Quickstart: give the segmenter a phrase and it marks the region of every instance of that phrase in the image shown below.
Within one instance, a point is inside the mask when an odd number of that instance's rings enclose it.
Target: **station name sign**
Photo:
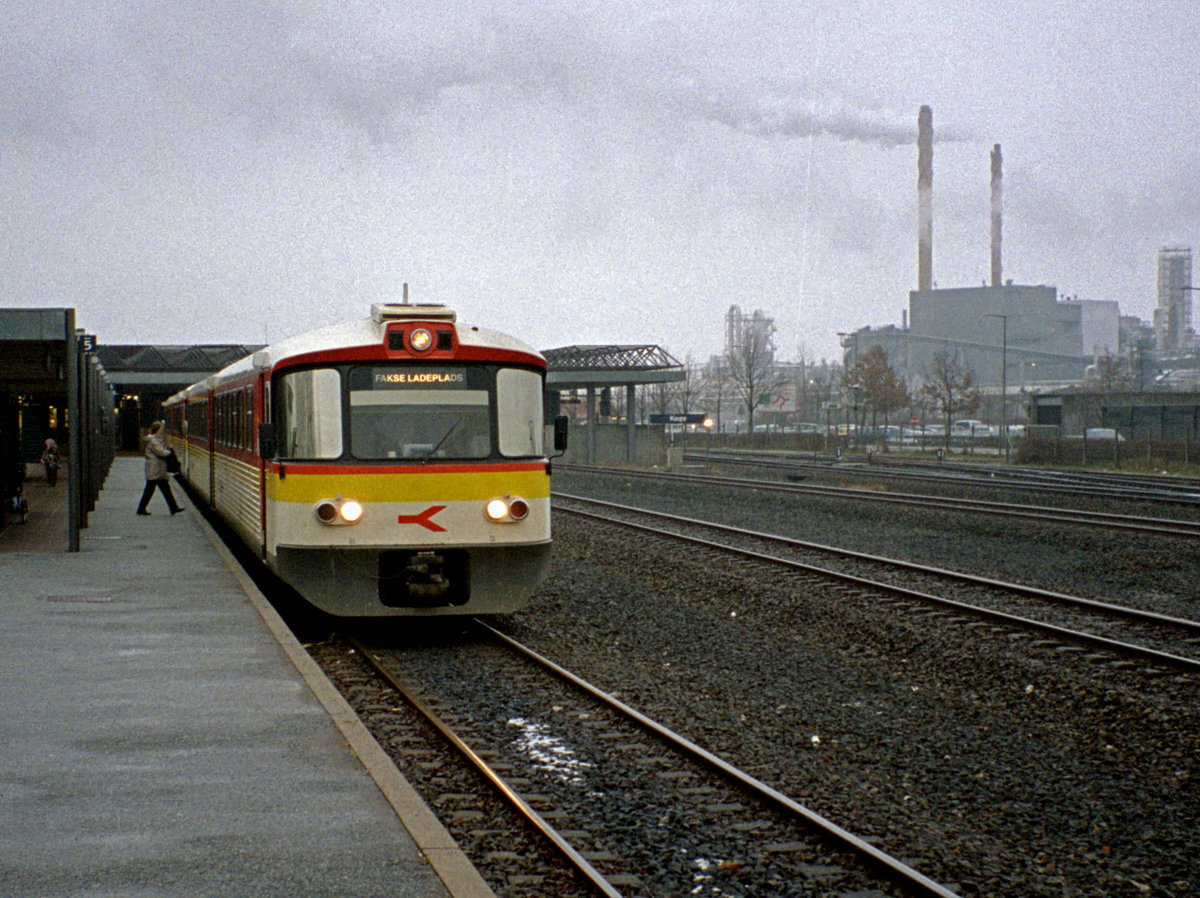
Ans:
[[[651,414],[649,418],[650,424],[703,424],[707,418],[706,414],[701,413],[699,414]]]

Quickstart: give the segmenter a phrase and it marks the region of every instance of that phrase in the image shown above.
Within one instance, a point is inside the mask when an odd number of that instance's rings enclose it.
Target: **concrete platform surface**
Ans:
[[[141,458],[117,458],[77,553],[4,552],[0,562],[0,896],[420,896],[492,894],[447,835],[268,608],[177,487],[185,512],[172,518],[157,494],[147,518],[133,514],[143,485]]]

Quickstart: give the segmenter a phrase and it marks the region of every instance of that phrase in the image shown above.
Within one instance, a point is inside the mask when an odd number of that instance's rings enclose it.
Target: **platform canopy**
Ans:
[[[39,401],[66,407],[68,391],[68,373],[73,362],[75,327],[74,309],[62,308],[0,310],[0,389],[34,397]]]
[[[191,385],[256,351],[261,345],[222,344],[206,345],[167,345],[116,344],[99,346],[99,357],[115,383],[123,390],[145,385],[159,386],[171,392]]]
[[[576,345],[541,351],[548,363],[547,388],[563,390],[600,386],[651,384],[679,382],[686,379],[685,366],[658,345],[610,345]]]

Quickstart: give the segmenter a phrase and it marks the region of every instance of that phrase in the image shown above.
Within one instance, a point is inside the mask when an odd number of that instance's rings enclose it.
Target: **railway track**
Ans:
[[[681,894],[808,895],[844,894],[950,896],[956,893],[785,795],[487,625],[478,622],[472,639],[447,644],[395,647],[354,643],[359,654],[384,681],[434,726],[559,854],[593,895],[622,896]]]
[[[1095,472],[1080,473],[1023,467],[932,462],[895,461],[873,456],[861,461],[824,456],[744,451],[685,452],[683,461],[694,464],[718,464],[814,475],[833,475],[839,477],[986,488],[1000,488],[1093,499],[1100,498],[1200,507],[1200,482],[1192,478],[1157,477]]]
[[[1078,646],[1101,653],[1097,659],[1134,661],[1158,669],[1200,674],[1200,621],[1164,615],[1111,602],[1100,601],[940,568],[576,496],[555,492],[555,510],[637,530],[660,538],[684,541],[708,550],[787,568],[806,578],[828,583],[831,579],[860,595],[900,602],[911,608],[947,612],[967,620],[984,621],[1046,637],[1048,646]]]
[[[564,465],[562,470],[580,473],[618,475],[625,478],[639,478],[680,483],[693,486],[712,486],[751,489],[792,495],[847,499],[943,511],[1004,517],[1048,524],[1098,528],[1192,540],[1200,539],[1200,521],[1135,516],[1082,510],[890,492],[867,489],[838,487],[691,473],[686,474],[606,468],[598,466]]]

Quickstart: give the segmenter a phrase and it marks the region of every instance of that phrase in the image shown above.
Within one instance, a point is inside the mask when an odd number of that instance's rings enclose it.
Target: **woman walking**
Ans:
[[[163,421],[154,421],[151,426],[146,442],[145,457],[145,470],[146,484],[137,511],[137,515],[150,515],[147,507],[156,487],[162,492],[173,516],[183,510],[176,502],[169,485],[169,477],[166,460],[173,452],[164,442],[161,436]]]

